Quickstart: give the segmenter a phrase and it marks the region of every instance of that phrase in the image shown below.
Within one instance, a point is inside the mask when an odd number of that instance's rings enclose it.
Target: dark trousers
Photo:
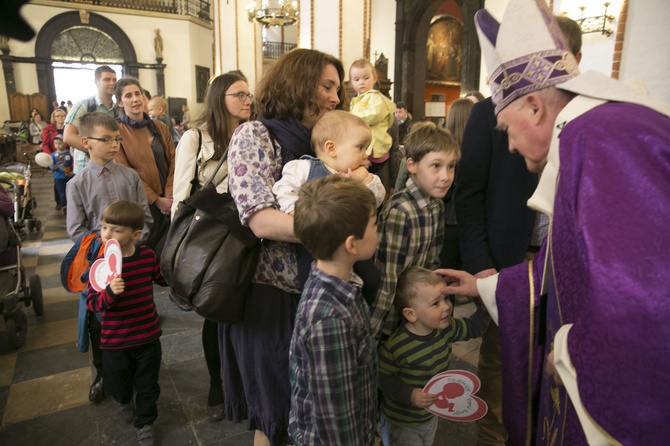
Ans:
[[[56,198],[56,202],[62,206],[67,206],[66,193],[66,185],[70,178],[63,179],[59,179],[55,178],[54,181],[54,185]]]
[[[120,404],[126,404],[132,401],[134,389],[136,393],[135,404],[135,427],[139,429],[146,425],[153,424],[158,415],[157,408],[157,400],[160,394],[159,375],[162,353],[160,339],[148,344],[130,348],[117,350],[103,349],[104,371],[104,382],[105,392],[113,397]]]
[[[87,314],[88,320],[88,329],[90,341],[90,347],[93,358],[93,366],[96,368],[97,376],[103,376],[103,359],[100,347],[101,327],[100,323],[95,313],[89,311]]]
[[[216,406],[224,403],[224,398],[221,374],[221,361],[219,351],[218,324],[205,318],[202,331],[202,342],[204,353],[206,363],[210,378],[210,385],[207,404],[210,406]]]

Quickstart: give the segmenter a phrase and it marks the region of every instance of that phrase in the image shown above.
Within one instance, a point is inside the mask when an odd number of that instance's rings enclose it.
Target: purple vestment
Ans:
[[[499,315],[503,372],[504,419],[513,444],[549,444],[571,446],[587,443],[572,405],[563,388],[544,373],[544,363],[555,333],[564,324],[574,324],[568,336],[568,350],[576,371],[580,397],[590,417],[612,441],[628,445],[660,444],[670,438],[670,424],[664,420],[670,413],[670,251],[670,118],[640,105],[610,102],[594,108],[566,124],[560,135],[560,167],[550,239],[549,276],[545,318],[540,312],[539,293],[544,249],[540,252],[530,271],[528,265],[521,265],[501,271],[496,294]],[[538,344],[538,327],[543,329],[543,345]]]

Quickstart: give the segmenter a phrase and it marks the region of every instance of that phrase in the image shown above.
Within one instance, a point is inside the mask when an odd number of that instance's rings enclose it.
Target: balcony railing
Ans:
[[[85,4],[108,7],[147,11],[162,13],[183,15],[193,17],[209,23],[211,20],[210,12],[211,8],[210,0],[60,0],[65,2]]]
[[[296,47],[296,44],[290,43],[285,43],[269,41],[265,41],[263,45],[263,51],[264,59],[274,60],[278,58],[282,55]]]

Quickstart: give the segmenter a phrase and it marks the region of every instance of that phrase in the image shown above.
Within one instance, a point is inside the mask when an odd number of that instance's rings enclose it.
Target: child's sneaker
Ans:
[[[138,444],[141,446],[152,446],[155,444],[154,439],[154,434],[152,425],[146,425],[138,430]]]
[[[134,419],[134,408],[132,402],[128,402],[130,403],[123,404],[119,404],[119,413],[122,420],[127,423],[131,423]]]

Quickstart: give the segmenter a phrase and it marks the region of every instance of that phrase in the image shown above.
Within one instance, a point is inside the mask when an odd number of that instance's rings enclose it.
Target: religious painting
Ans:
[[[433,81],[441,81],[447,83],[460,83],[461,77],[462,43],[462,34],[463,26],[461,22],[454,17],[449,15],[443,15],[432,23],[429,29],[426,47],[426,80]]]
[[[199,103],[203,103],[205,98],[206,92],[207,87],[210,76],[210,70],[208,67],[196,66],[196,101]]]

